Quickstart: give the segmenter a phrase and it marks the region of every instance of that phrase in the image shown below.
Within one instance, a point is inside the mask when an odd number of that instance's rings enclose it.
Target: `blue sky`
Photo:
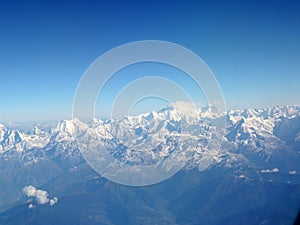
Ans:
[[[122,2],[114,1],[50,1],[46,3],[35,1],[17,2],[6,2],[0,5],[0,73],[1,84],[0,93],[0,122],[17,121],[54,120],[71,118],[73,98],[77,85],[84,72],[95,59],[109,50],[119,45],[134,41],[152,39],[174,42],[190,49],[201,57],[211,68],[220,84],[228,108],[268,107],[277,105],[300,104],[300,3],[296,1],[151,1]]]

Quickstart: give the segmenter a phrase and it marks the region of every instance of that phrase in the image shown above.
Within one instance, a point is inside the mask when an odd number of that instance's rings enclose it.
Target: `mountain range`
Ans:
[[[184,114],[175,106],[171,105],[160,110],[119,119],[94,119],[87,124],[77,119],[59,121],[56,127],[36,126],[29,131],[0,125],[0,224],[62,224],[223,224],[293,224],[300,205],[300,105],[257,109],[231,110],[225,113],[210,105]],[[93,170],[82,153],[80,140],[88,143],[95,138],[101,147],[119,161],[131,166],[139,165],[143,166],[152,165],[172,154],[178,150],[186,152],[181,158],[185,165],[178,173],[167,180],[154,185],[134,187],[114,183]],[[46,191],[50,198],[58,198],[56,205],[40,204],[35,198],[24,195],[23,188],[30,186]]]

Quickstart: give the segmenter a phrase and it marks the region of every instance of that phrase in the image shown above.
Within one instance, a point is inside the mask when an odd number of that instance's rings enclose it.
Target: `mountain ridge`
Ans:
[[[152,112],[117,120],[106,120],[94,119],[88,124],[83,123],[77,119],[60,121],[53,129],[34,127],[26,132],[0,126],[0,211],[0,225],[42,224],[46,225],[59,224],[63,225],[72,224],[176,224],[180,225],[197,224],[225,225],[240,224],[254,225],[261,224],[275,225],[292,224],[297,212],[300,200],[300,106],[287,106],[268,109],[232,110],[225,114],[211,116],[209,107],[183,116],[169,107],[157,112]],[[187,159],[185,167],[166,181],[154,185],[142,187],[130,187],[111,182],[94,171],[86,162],[81,153],[79,141],[82,137],[82,141],[97,140],[113,157],[135,165],[150,165],[168,156],[176,146],[189,146],[181,149],[187,151],[191,157]],[[22,189],[27,186],[33,186],[46,191],[52,196],[57,196],[59,200],[54,206],[40,205],[22,194]],[[225,119],[227,124],[219,129],[214,126],[223,125]],[[141,147],[145,151],[139,151],[137,145]]]

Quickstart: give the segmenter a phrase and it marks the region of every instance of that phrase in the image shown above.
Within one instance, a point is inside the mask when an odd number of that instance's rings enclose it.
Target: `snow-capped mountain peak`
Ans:
[[[182,138],[183,143],[191,141],[188,146],[193,146],[191,143],[199,143],[194,145],[195,148],[191,154],[195,157],[203,157],[203,149],[210,149],[214,148],[214,157],[220,158],[221,155],[228,154],[219,149],[210,146],[214,138],[218,136],[221,141],[231,146],[227,151],[234,152],[241,150],[251,153],[264,151],[264,154],[269,155],[273,154],[271,149],[283,148],[284,144],[295,145],[299,145],[300,139],[300,125],[296,126],[300,120],[300,106],[275,107],[271,109],[230,110],[227,114],[228,127],[224,139],[222,134],[214,128],[214,120],[218,120],[223,114],[212,106],[194,110],[183,115],[182,110],[175,108],[184,105],[178,103],[176,107],[172,106],[166,107],[156,112],[155,111],[134,116],[129,116],[122,119],[108,119],[106,120],[94,119],[88,124],[82,122],[78,119],[67,120],[63,120],[58,123],[56,128],[49,132],[45,132],[36,126],[31,133],[23,133],[15,129],[8,129],[0,125],[0,153],[9,151],[26,152],[34,148],[59,151],[66,153],[71,152],[78,151],[76,141],[77,137],[91,138],[98,141],[113,154],[128,160],[147,160],[151,162],[156,160],[160,157],[168,155],[172,148],[176,145],[176,141],[178,137]],[[285,135],[287,126],[293,128],[289,130],[294,134]],[[137,152],[143,152],[138,158]],[[185,128],[188,133],[181,130]],[[219,117],[215,117],[218,113]]]

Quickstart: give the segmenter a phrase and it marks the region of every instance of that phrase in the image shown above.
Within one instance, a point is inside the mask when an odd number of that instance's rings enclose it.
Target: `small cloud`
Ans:
[[[52,206],[56,204],[58,201],[58,199],[59,198],[55,197],[49,200],[51,201],[48,203]]]
[[[39,190],[37,189],[33,186],[30,185],[25,187],[22,190],[24,194],[28,197],[32,197],[35,198],[36,202],[41,205],[43,205],[49,203],[50,206],[52,206],[57,203],[58,199],[57,197],[54,197],[51,199],[48,198],[48,192],[44,190]],[[28,207],[30,209],[34,207],[35,206],[31,203]]]
[[[291,170],[293,171],[289,171],[289,174],[294,175],[296,174],[296,170]]]
[[[265,170],[261,170],[261,173],[278,173],[279,171],[279,169],[278,168],[274,168],[271,170],[267,169]]]
[[[46,191],[42,190],[37,190],[36,192],[36,196],[35,196],[38,203],[42,205],[48,203],[49,201],[48,197],[48,193]]]
[[[31,209],[35,208],[33,204],[29,204],[28,207],[28,209]]]
[[[198,116],[196,108],[191,102],[179,101],[176,102],[171,104],[172,107],[177,110],[181,113],[186,116],[194,117],[197,118]]]
[[[27,197],[34,197],[36,194],[36,188],[30,185],[31,186],[27,186],[23,188],[23,192],[26,196],[27,194]]]

